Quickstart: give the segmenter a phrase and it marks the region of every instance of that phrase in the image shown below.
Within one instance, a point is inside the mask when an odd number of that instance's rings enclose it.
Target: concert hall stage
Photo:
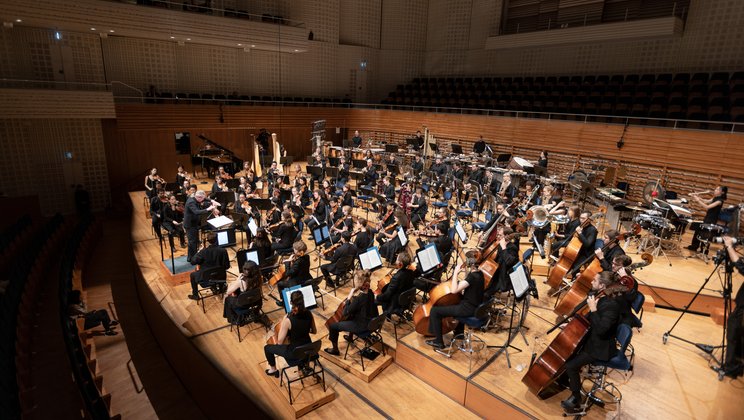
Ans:
[[[525,320],[525,335],[514,334],[511,344],[522,351],[508,350],[512,367],[508,369],[505,354],[499,349],[484,349],[469,371],[467,355],[456,351],[451,359],[435,352],[407,325],[400,325],[396,344],[391,323],[384,324],[383,337],[394,360],[369,382],[323,358],[326,383],[334,398],[312,408],[303,418],[413,418],[559,418],[562,414],[559,402],[569,394],[564,391],[547,400],[541,400],[532,394],[521,381],[534,354],[539,355],[557,333],[544,335],[556,319],[543,277],[536,276],[540,299],[532,299]],[[709,367],[709,356],[694,346],[672,338],[664,345],[661,336],[674,324],[679,312],[661,308],[666,305],[679,306],[685,305],[714,266],[697,260],[672,258],[672,267],[658,261],[638,272],[636,277],[650,288],[657,307],[643,314],[643,329],[634,332],[632,343],[635,350],[634,370],[629,376],[614,371],[609,377],[623,393],[621,408],[593,406],[587,416],[594,419],[618,416],[622,418],[706,418],[727,419],[740,417],[744,392],[744,381],[725,378],[722,382]],[[162,263],[158,242],[142,209],[142,191],[129,194],[133,205],[131,234],[134,254],[140,270],[137,287],[150,325],[182,381],[192,395],[198,395],[213,383],[193,378],[193,358],[187,362],[181,361],[181,353],[193,350],[204,359],[199,366],[225,378],[227,383],[255,402],[273,417],[294,418],[299,411],[289,406],[287,399],[263,372],[265,329],[255,323],[241,327],[242,343],[222,316],[222,301],[216,297],[206,300],[206,312],[186,296],[191,292],[188,282],[172,281]],[[719,345],[722,329],[707,316],[687,314],[674,330],[674,334],[699,343]],[[331,293],[324,296],[326,307],[313,310],[319,331],[315,339],[326,336],[324,321],[332,315],[349,290],[349,285],[339,289],[337,298]],[[272,322],[279,321],[284,313],[265,292],[264,309]],[[506,343],[509,334],[476,331],[489,345],[500,346]],[[373,273],[373,286],[390,269],[384,268]],[[312,275],[318,275],[316,253],[311,253]],[[180,336],[188,349],[171,344],[176,335]],[[713,292],[705,291],[714,306],[720,298]],[[669,297],[672,292],[684,297],[675,302]],[[230,272],[238,273],[237,263],[232,260]],[[713,290],[719,287],[717,278],[708,284]],[[735,276],[735,291],[741,283],[741,276]],[[508,314],[498,325],[509,326]],[[185,250],[178,249],[176,256],[182,255]],[[322,347],[330,346],[325,338]],[[233,259],[235,249],[229,251]]]

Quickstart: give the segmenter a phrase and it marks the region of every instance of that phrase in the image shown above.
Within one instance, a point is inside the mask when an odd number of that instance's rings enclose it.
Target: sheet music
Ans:
[[[305,309],[311,309],[318,306],[315,297],[312,286],[304,286],[299,285],[289,288],[283,289],[282,293],[284,297],[284,302],[286,314],[291,312],[291,306],[290,297],[292,292],[299,290],[302,294],[304,299]]]
[[[408,239],[405,232],[402,227],[399,227],[397,230],[397,234],[402,246],[404,247],[407,245],[408,241]]]
[[[376,247],[372,247],[365,252],[359,255],[359,259],[362,267],[365,270],[372,270],[382,266],[382,263],[378,248]]]
[[[229,240],[228,231],[219,231],[221,232],[217,232],[217,242],[219,246],[225,245],[229,243]]]
[[[458,219],[455,224],[455,228],[456,232],[458,235],[462,244],[466,244],[468,240],[466,232],[465,232],[463,227],[460,223]]]
[[[256,250],[248,250],[246,253],[246,261],[253,261],[255,264],[260,265],[260,262],[258,256],[258,251]]]
[[[417,257],[421,265],[422,272],[426,273],[440,265],[441,261],[439,254],[434,244],[429,244],[423,249],[417,251]]]
[[[252,218],[250,218],[248,224],[248,226],[253,236],[254,234],[254,237],[257,233],[258,226],[256,224],[255,220]]]
[[[206,221],[216,229],[219,229],[225,226],[232,224],[234,222],[229,217],[222,215],[219,216],[211,219],[209,219]]]
[[[515,265],[513,271],[509,274],[514,291],[517,298],[521,298],[529,289],[529,285],[528,280],[526,275],[526,271],[521,262]]]

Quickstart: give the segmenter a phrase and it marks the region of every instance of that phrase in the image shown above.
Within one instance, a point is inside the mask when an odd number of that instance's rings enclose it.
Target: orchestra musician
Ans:
[[[338,173],[337,182],[337,186],[341,185],[342,186],[347,184],[350,176],[350,167],[346,160],[345,156],[341,156],[339,160]]]
[[[354,147],[358,148],[361,147],[363,140],[358,130],[355,130],[354,133],[354,137],[351,139]]]
[[[494,173],[491,171],[486,171],[483,180],[482,189],[484,194],[499,195],[499,186],[498,182],[494,179]]]
[[[418,178],[422,175],[423,171],[424,165],[423,161],[420,155],[416,155],[414,158],[413,162],[411,164],[411,171],[413,176]]]
[[[494,260],[500,265],[493,276],[486,292],[486,296],[490,296],[496,293],[501,293],[511,290],[511,280],[509,275],[513,270],[514,266],[519,262],[519,251],[518,244],[515,243],[516,236],[510,227],[498,225],[498,246]]]
[[[362,252],[369,248],[373,243],[374,239],[372,231],[368,225],[368,221],[364,218],[359,217],[356,221],[353,235],[354,237],[354,244],[359,252]]]
[[[582,349],[571,359],[565,365],[571,396],[560,403],[569,414],[579,411],[582,404],[580,371],[583,366],[598,361],[608,361],[617,353],[616,340],[616,331],[621,315],[621,307],[615,296],[626,291],[625,287],[617,283],[617,275],[610,271],[604,271],[597,274],[592,282],[592,290],[595,294],[590,294],[585,301],[590,311],[587,316],[590,326]],[[598,298],[594,295],[600,292],[604,292],[604,296]]]
[[[332,197],[330,200],[330,212],[329,216],[330,224],[333,225],[344,217],[344,214],[337,197]]]
[[[435,174],[437,182],[446,175],[447,171],[447,167],[442,161],[441,156],[437,156],[434,164],[430,168],[431,173]]]
[[[270,167],[267,172],[267,177],[270,186],[274,184],[275,184],[276,180],[283,176],[283,172],[281,170],[278,166],[276,161],[273,161]]]
[[[712,199],[705,200],[701,199],[697,193],[690,196],[697,202],[697,204],[703,207],[706,211],[703,221],[703,224],[716,224],[718,221],[720,213],[727,196],[728,186],[717,186],[714,191]],[[703,244],[698,237],[698,232],[694,232],[692,238],[692,243],[686,248],[694,252],[697,252],[701,250]]]
[[[190,179],[190,178],[188,174],[185,170],[183,166],[179,164],[177,170],[177,172],[175,180],[176,185],[181,186],[183,185],[185,181]]]
[[[239,179],[239,184],[237,188],[237,192],[246,192],[246,190],[251,190],[251,188],[248,184],[247,178],[244,176],[240,176]]]
[[[169,243],[172,250],[174,247],[174,242],[173,237],[178,235],[181,248],[186,248],[185,239],[185,232],[183,228],[183,209],[179,208],[179,204],[175,196],[171,195],[168,199],[168,204],[164,207],[162,215],[163,215],[163,219],[162,226],[168,231]]]
[[[452,175],[454,179],[460,180],[464,180],[464,174],[465,176],[464,170],[459,162],[455,162],[453,165],[452,171]]]
[[[503,201],[509,203],[515,197],[516,193],[516,188],[512,185],[511,180],[511,174],[507,172],[503,175],[503,179],[497,194]]]
[[[428,211],[428,207],[427,205],[426,198],[423,192],[423,188],[421,185],[417,185],[410,204],[408,205],[411,209],[411,222],[415,229],[418,229],[419,223],[425,222],[425,218]]]
[[[544,150],[543,149],[540,153],[539,158],[537,162],[537,166],[547,168],[548,164],[548,152]]]
[[[474,142],[473,148],[473,152],[477,154],[480,154],[486,151],[486,143],[482,135],[480,135],[478,141]]]
[[[147,197],[150,198],[157,196],[157,183],[165,184],[165,182],[158,174],[157,168],[152,168],[149,174],[145,177],[144,184]]]
[[[343,314],[343,320],[330,325],[329,330],[329,337],[332,347],[323,350],[329,354],[339,356],[338,343],[339,335],[341,331],[346,331],[350,333],[344,337],[349,341],[353,341],[353,334],[366,331],[369,321],[378,315],[378,310],[374,300],[374,294],[370,287],[370,278],[371,274],[367,271],[358,270],[354,273],[353,286],[346,299]]]
[[[398,254],[396,261],[397,272],[391,278],[388,284],[386,285],[381,294],[376,297],[375,303],[383,307],[383,313],[388,317],[393,314],[401,315],[401,309],[398,301],[400,294],[414,287],[413,281],[416,276],[416,270],[411,267],[411,258],[408,252],[404,251]]]
[[[314,160],[314,166],[318,166],[321,168],[321,172],[318,174],[313,174],[311,178],[310,185],[311,189],[315,189],[315,182],[320,182],[324,179],[325,175],[326,158],[322,150],[321,146],[318,146],[312,156]]]
[[[179,193],[181,194],[188,195],[189,190],[191,186],[191,184],[189,180],[187,179],[185,180],[184,180],[182,184],[179,185]]]
[[[280,344],[268,344],[264,346],[264,353],[269,366],[264,372],[270,376],[279,377],[279,371],[276,366],[276,355],[287,359],[291,359],[295,348],[313,342],[309,334],[315,334],[317,330],[313,316],[311,312],[305,308],[303,293],[298,290],[292,292],[290,296],[291,312],[282,319],[279,331],[274,338],[274,342]],[[281,344],[288,339],[289,344]]]
[[[267,224],[271,226],[281,222],[282,209],[278,206],[278,203],[272,202],[273,206],[269,213],[267,217]]]
[[[413,149],[417,151],[421,149],[424,145],[425,140],[423,135],[420,130],[417,130],[416,133],[413,138],[414,138]]]
[[[594,248],[598,232],[596,228],[590,222],[584,229],[580,226],[592,217],[592,213],[589,211],[584,211],[580,213],[579,222],[579,226],[574,230],[581,243],[581,248],[572,267],[572,270],[576,268],[594,252]]]
[[[740,376],[744,375],[744,344],[744,286],[740,286],[738,291],[734,300],[735,306],[733,310],[730,314],[727,321],[727,338],[725,359],[722,368],[725,375],[734,379]],[[740,275],[744,275],[744,261],[734,248],[736,244],[730,236],[724,236],[723,239],[725,249],[731,262],[736,268]]]
[[[293,224],[291,212],[285,210],[281,215],[281,222],[275,229],[272,234],[274,241],[271,246],[273,251],[282,250],[292,247],[293,240],[297,236],[297,232]]]
[[[437,349],[444,349],[444,344],[442,330],[442,319],[449,317],[464,317],[473,316],[476,310],[481,304],[484,298],[484,278],[483,274],[477,267],[477,262],[475,251],[468,251],[465,256],[465,260],[456,267],[452,276],[450,289],[452,294],[462,294],[462,300],[457,305],[439,306],[435,306],[431,309],[431,313],[429,323],[429,331],[435,338],[426,341],[427,344]],[[459,323],[454,332],[454,337],[464,332],[464,324]],[[467,268],[468,272],[465,280],[458,280],[459,275],[463,268]]]
[[[353,209],[349,206],[344,206],[341,208],[342,216],[334,222],[330,230],[331,234],[331,240],[334,244],[339,241],[339,237],[342,233],[347,232],[351,232],[354,227],[354,223],[353,218],[351,213]]]
[[[342,192],[342,200],[341,205],[344,206],[348,206],[352,208],[354,203],[350,185],[348,183],[343,185]]]
[[[224,180],[221,175],[216,175],[211,189],[212,195],[213,195],[218,192],[222,192],[229,191],[229,189],[224,181]]]
[[[278,306],[284,306],[283,299],[283,295],[282,291],[286,288],[292,287],[303,283],[308,280],[312,279],[310,272],[310,258],[307,254],[307,245],[302,240],[294,242],[292,246],[293,254],[286,260],[282,262],[285,266],[286,270],[285,275],[285,279],[280,281],[276,284],[280,299],[276,301]]]
[[[313,229],[326,220],[326,206],[328,205],[325,193],[317,189],[313,193],[313,197],[312,214],[304,220],[304,222],[312,232]]]
[[[219,166],[218,169],[218,173],[224,181],[225,180],[234,178],[230,175],[230,174],[226,172],[224,166]]]
[[[434,243],[440,256],[443,256],[452,250],[453,245],[448,233],[447,225],[442,221],[433,225],[433,232],[429,234],[423,233],[422,235],[429,236],[434,239],[429,239],[429,243]],[[422,248],[426,245],[420,237],[417,241],[420,248]]]
[[[621,315],[620,322],[625,324],[632,328],[641,328],[642,324],[639,318],[634,315],[632,311],[632,305],[638,294],[638,282],[629,270],[629,268],[632,264],[632,259],[627,255],[623,253],[614,257],[612,261],[611,269],[606,271],[611,271],[617,274],[618,278],[632,279],[632,285],[624,284],[628,290],[618,297],[618,302],[621,306]]]
[[[259,227],[253,240],[249,248],[257,250],[259,261],[263,264],[271,258],[274,254],[271,241],[269,239],[267,230],[263,227]]]
[[[384,214],[378,223],[377,230],[378,233],[377,240],[380,244],[384,243],[387,239],[387,236],[383,234],[387,228],[394,224],[395,221],[393,216],[395,209],[395,203],[393,202],[386,203],[386,208]]]
[[[262,297],[261,281],[262,277],[258,265],[252,261],[246,261],[243,265],[241,273],[236,281],[229,283],[225,292],[223,300],[223,317],[230,323],[234,322],[238,316],[234,309],[242,309],[238,304],[238,296],[243,293],[252,293]],[[257,313],[260,309],[259,305],[255,310]]]
[[[606,271],[613,271],[613,262],[617,256],[625,255],[625,252],[617,242],[619,234],[618,230],[610,229],[605,232],[602,239],[603,239],[605,245],[608,249],[606,253],[600,248],[595,249],[595,256],[599,259],[602,269]]]
[[[391,264],[394,262],[397,255],[403,248],[402,244],[397,231],[399,227],[407,230],[409,223],[407,215],[401,210],[395,210],[393,218],[394,219],[394,223],[386,228],[381,230],[380,234],[385,236],[386,240],[379,248],[380,255]]]
[[[199,265],[199,269],[190,273],[190,281],[192,290],[192,294],[187,297],[192,300],[198,300],[198,284],[208,281],[208,279],[204,277],[204,273],[207,273],[217,268],[227,271],[230,267],[230,261],[226,250],[217,245],[217,235],[213,232],[207,233],[207,240],[208,246],[197,253],[191,258],[190,265]],[[217,288],[217,286],[212,287]]]
[[[579,206],[571,206],[568,210],[569,221],[565,227],[564,233],[562,234],[556,232],[554,236],[558,239],[552,244],[552,258],[557,261],[560,250],[560,248],[567,246],[575,231],[581,222],[579,218],[581,212]]]
[[[199,190],[195,192],[193,197],[189,197],[185,203],[184,220],[183,224],[186,231],[188,242],[187,262],[191,262],[197,251],[199,240],[200,216],[208,213],[219,214],[216,204],[210,201],[210,205],[205,208],[206,192]]]
[[[361,183],[362,186],[374,187],[375,184],[378,178],[378,175],[374,166],[372,159],[367,159],[367,166],[361,170],[364,176],[364,177]]]
[[[383,180],[383,197],[380,198],[378,204],[378,212],[380,208],[381,209],[384,203],[392,201],[395,202],[395,197],[396,195],[395,190],[395,186],[393,185],[389,176],[386,176]]]
[[[153,196],[150,200],[149,212],[151,217],[151,221],[152,227],[158,238],[162,237],[160,228],[162,224],[164,215],[163,215],[165,207],[167,206],[167,202],[166,195],[165,191],[161,189],[157,191],[155,196]]]
[[[326,288],[332,289],[336,286],[331,278],[331,274],[336,275],[343,274],[342,267],[337,266],[339,260],[345,257],[355,257],[358,253],[356,246],[352,243],[350,243],[351,237],[351,233],[347,231],[342,233],[340,236],[340,245],[329,258],[330,262],[326,264],[321,265],[320,268],[325,280]]]
[[[248,178],[249,172],[252,172],[251,167],[251,162],[247,161],[245,161],[244,160],[242,169],[236,173],[235,172],[235,177],[244,177]]]

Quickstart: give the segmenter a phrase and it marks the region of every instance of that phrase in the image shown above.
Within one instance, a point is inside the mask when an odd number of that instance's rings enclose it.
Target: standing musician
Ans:
[[[269,376],[279,377],[279,371],[276,366],[276,355],[291,360],[294,350],[298,347],[312,342],[310,334],[315,334],[317,330],[313,316],[311,312],[305,308],[303,293],[296,289],[290,296],[291,312],[282,319],[279,331],[274,338],[274,342],[279,344],[268,344],[264,346],[264,354],[270,367],[264,371]],[[288,338],[289,344],[281,344]]]
[[[277,282],[277,290],[279,294],[279,298],[276,302],[278,306],[284,306],[283,299],[283,295],[282,291],[286,288],[292,287],[303,283],[312,278],[310,271],[310,258],[307,254],[307,245],[301,240],[295,242],[292,247],[294,252],[290,258],[282,262],[286,266],[285,279]]]
[[[354,244],[359,252],[363,252],[367,249],[373,245],[374,241],[373,233],[368,225],[368,221],[364,218],[361,217],[356,220],[354,232]]]
[[[480,135],[478,141],[474,142],[473,148],[473,152],[477,154],[480,154],[486,151],[486,143],[482,135]]]
[[[344,185],[342,189],[342,200],[341,205],[344,206],[348,206],[352,208],[353,208],[354,203],[353,196],[350,185],[347,183]]]
[[[331,234],[331,241],[334,243],[338,242],[342,233],[347,232],[351,233],[354,227],[354,223],[353,218],[351,213],[353,209],[349,206],[342,206],[342,217],[334,222],[334,223],[330,230]]]
[[[172,250],[174,247],[174,242],[173,237],[178,235],[181,248],[186,248],[185,239],[185,232],[183,226],[183,209],[179,208],[179,204],[175,196],[171,195],[168,200],[168,204],[163,208],[163,227],[168,231],[169,237],[169,243]]]
[[[626,290],[624,286],[617,283],[616,274],[608,270],[597,274],[592,282],[592,291],[596,293],[604,292],[604,297],[597,298],[594,294],[590,294],[586,300],[589,311],[587,318],[590,323],[587,339],[580,352],[566,363],[566,373],[572,395],[560,404],[567,412],[572,413],[578,411],[582,404],[580,371],[583,366],[598,361],[608,361],[617,353],[616,340],[616,331],[621,315],[621,307],[615,297]]]
[[[500,265],[493,276],[486,292],[486,296],[511,290],[511,280],[509,275],[513,270],[514,266],[519,262],[519,251],[518,246],[513,239],[515,236],[512,230],[509,226],[504,226],[498,225],[498,239],[499,245],[494,260]]]
[[[188,240],[188,246],[187,261],[191,262],[197,251],[199,240],[200,216],[207,213],[220,214],[214,202],[210,202],[211,204],[205,208],[203,204],[206,198],[206,192],[199,190],[195,192],[193,197],[189,197],[185,203],[184,220],[183,224]]]
[[[354,146],[354,147],[358,148],[361,147],[363,140],[358,130],[355,130],[354,133],[354,137],[351,139]]]
[[[424,143],[425,142],[424,137],[420,130],[417,130],[416,135],[415,133],[414,138],[413,149],[417,151],[421,149],[423,147]]]
[[[423,188],[421,185],[417,185],[410,204],[409,205],[411,208],[411,222],[416,230],[418,229],[419,223],[425,222],[425,218],[428,211],[426,199],[423,192]]]
[[[385,229],[381,230],[381,235],[384,235],[387,240],[381,244],[379,251],[381,256],[391,264],[395,261],[397,255],[403,248],[402,244],[397,232],[398,228],[403,227],[404,231],[408,229],[409,222],[408,218],[404,211],[400,210],[396,210],[394,213],[394,224]]]
[[[358,270],[354,275],[353,286],[346,299],[343,311],[343,320],[330,325],[329,330],[329,337],[332,347],[323,350],[329,354],[339,356],[338,343],[338,339],[340,331],[348,331],[350,334],[344,337],[351,342],[353,338],[353,334],[366,331],[369,321],[378,315],[377,307],[374,301],[374,295],[370,287],[370,278],[371,274],[367,271]]]
[[[444,348],[444,344],[442,330],[442,319],[449,317],[464,317],[473,316],[476,310],[481,304],[484,298],[484,277],[482,272],[477,269],[477,260],[475,255],[475,251],[468,251],[464,261],[457,266],[452,276],[450,289],[452,294],[462,293],[463,297],[460,303],[455,305],[443,306],[435,306],[432,308],[429,322],[429,333],[433,334],[434,338],[425,342],[436,349],[440,349]],[[464,332],[464,325],[459,322],[454,331],[454,337]],[[458,277],[464,266],[467,267],[468,273],[464,280],[459,281]]]
[[[147,197],[150,198],[157,196],[157,191],[156,184],[158,183],[165,184],[165,182],[158,174],[157,168],[152,168],[149,174],[145,177],[144,184]]]
[[[416,155],[414,158],[413,162],[411,164],[411,168],[412,176],[417,177],[417,178],[421,176],[423,172],[424,164],[420,155]]]
[[[540,152],[539,158],[537,162],[537,166],[547,168],[548,164],[548,152],[544,150]]]
[[[327,201],[324,193],[317,189],[313,193],[312,214],[304,220],[305,223],[311,231],[320,224],[326,221],[327,212],[326,211]]]
[[[297,235],[297,232],[293,224],[291,212],[285,210],[281,215],[281,222],[272,234],[274,241],[271,246],[272,251],[283,250],[292,247],[292,242]]]
[[[625,255],[625,252],[617,242],[619,234],[618,230],[611,229],[606,231],[602,238],[605,245],[608,249],[606,253],[603,252],[602,248],[598,248],[594,251],[596,256],[599,260],[602,268],[605,271],[613,271],[613,262],[617,256]]]
[[[361,183],[362,186],[374,187],[378,177],[378,175],[373,164],[372,159],[367,159],[367,166],[361,170],[364,176],[364,177]]]
[[[208,246],[200,251],[191,258],[191,264],[200,266],[199,270],[194,271],[190,273],[190,278],[192,293],[188,298],[194,300],[198,300],[198,284],[209,280],[203,277],[204,273],[218,268],[226,271],[230,266],[230,261],[227,252],[224,248],[217,246],[217,235],[211,231],[207,236],[207,240]]]
[[[321,265],[320,268],[325,280],[326,288],[333,288],[336,286],[331,279],[331,274],[336,275],[345,274],[340,270],[345,267],[337,267],[337,264],[340,259],[346,257],[354,257],[357,255],[358,251],[356,247],[353,243],[350,243],[351,237],[351,233],[347,231],[342,233],[340,236],[340,245],[329,258],[330,262],[326,264]]]
[[[723,204],[727,198],[728,186],[719,186],[714,190],[712,199],[704,200],[702,199],[696,194],[691,195],[696,202],[707,211],[703,220],[703,224],[717,224]],[[691,244],[686,248],[694,252],[701,250],[701,246],[702,244],[698,237],[698,232],[694,232]]]
[[[181,186],[184,182],[190,178],[188,174],[185,170],[183,166],[179,164],[177,170],[177,172],[175,180],[176,185]]]
[[[341,156],[339,161],[338,172],[337,182],[337,186],[342,185],[347,185],[350,175],[350,167],[346,160],[345,156]]]
[[[399,298],[400,294],[414,287],[413,281],[416,276],[416,271],[411,266],[411,258],[408,252],[404,251],[399,253],[396,260],[396,265],[399,269],[392,277],[389,282],[384,288],[381,294],[376,297],[375,303],[382,306],[384,314],[388,317],[393,314],[401,315],[399,303]]]

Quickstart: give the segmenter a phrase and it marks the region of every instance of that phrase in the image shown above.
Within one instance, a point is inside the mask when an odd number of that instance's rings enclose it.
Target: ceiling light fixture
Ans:
[[[23,21],[20,19],[16,19],[15,22],[20,23]]]
[[[253,44],[250,46],[253,48],[256,46]]]
[[[187,41],[191,41],[191,38],[186,38]]]
[[[170,39],[175,39],[175,37],[174,36],[170,36]]]
[[[242,46],[242,44],[240,43],[238,43],[237,46]]]
[[[112,30],[109,30],[109,33],[113,33],[116,31]]]

